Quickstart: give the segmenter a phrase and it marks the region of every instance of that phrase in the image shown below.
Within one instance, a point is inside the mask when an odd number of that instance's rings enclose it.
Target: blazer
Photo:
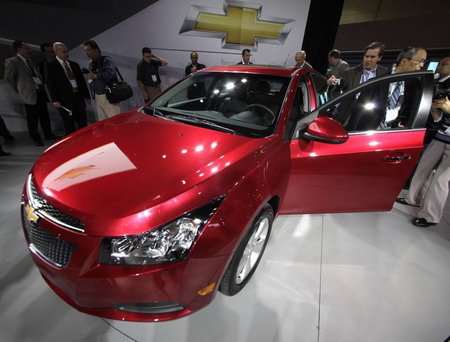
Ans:
[[[20,57],[16,55],[16,56],[9,58],[5,60],[5,74],[4,79],[9,83],[16,93],[18,93],[26,105],[35,105],[37,102],[37,94],[36,83],[34,82],[32,74],[28,66],[22,61]],[[34,69],[38,76],[39,72],[35,67],[31,59],[30,62]]]
[[[82,105],[85,108],[85,101],[80,101],[83,103],[75,103],[76,99],[73,95],[73,89],[63,67],[57,59],[47,62],[45,65],[45,73],[47,82],[47,86],[52,102],[60,102],[62,106],[73,110],[76,106]],[[89,100],[90,98],[90,94],[80,67],[79,64],[69,60],[68,62],[73,73],[78,86],[78,90],[83,98]]]
[[[191,74],[191,72],[192,64],[189,64],[189,65],[185,67],[185,76],[186,76],[190,74]],[[197,63],[196,71],[204,69],[207,67],[203,64]]]
[[[362,64],[358,65],[358,66],[351,68],[344,72],[343,76],[340,81],[340,88],[344,91],[354,88],[360,84],[361,77],[363,72],[363,68]],[[389,69],[381,65],[377,65],[376,73],[376,77],[387,73]]]

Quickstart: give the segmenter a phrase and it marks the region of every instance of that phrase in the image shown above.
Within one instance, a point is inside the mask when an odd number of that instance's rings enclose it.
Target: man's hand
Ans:
[[[89,73],[85,74],[88,79],[96,79],[96,74],[91,71]]]
[[[336,77],[333,75],[331,75],[327,80],[327,82],[326,80],[328,86],[331,86],[336,84]]]
[[[53,102],[53,106],[58,109],[61,108],[61,103],[59,102]]]
[[[438,108],[448,113],[450,113],[450,100],[447,98],[441,98],[443,99],[434,100],[432,104],[432,109],[434,108]]]

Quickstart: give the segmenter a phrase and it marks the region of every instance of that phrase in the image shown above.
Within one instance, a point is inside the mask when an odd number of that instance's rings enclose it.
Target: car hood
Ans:
[[[224,194],[241,178],[259,163],[266,156],[269,138],[253,139],[146,115],[138,112],[129,112],[90,126],[57,143],[44,152],[33,167],[33,179],[41,194],[51,204],[70,211],[74,216],[78,216],[122,218],[171,201],[172,207],[176,207],[176,200],[180,195],[189,192],[195,193],[197,197],[185,198],[185,202],[203,203]]]

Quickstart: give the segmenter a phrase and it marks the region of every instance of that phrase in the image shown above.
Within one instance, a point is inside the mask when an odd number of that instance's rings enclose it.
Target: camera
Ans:
[[[442,99],[450,96],[450,87],[446,86],[445,88],[444,83],[439,82],[440,77],[440,73],[435,73],[434,76],[434,80],[433,95],[432,99],[435,100]]]
[[[90,72],[90,70],[86,68],[83,67],[82,69],[82,73],[85,74],[91,73]]]
[[[433,92],[433,100],[442,99],[448,97],[450,97],[450,87],[445,87],[442,83],[438,82],[435,82]]]

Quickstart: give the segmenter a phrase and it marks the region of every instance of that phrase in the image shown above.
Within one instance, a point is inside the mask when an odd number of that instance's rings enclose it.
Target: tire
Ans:
[[[229,296],[233,296],[243,289],[254,273],[261,259],[268,241],[270,234],[274,217],[274,213],[272,207],[268,204],[266,204],[256,218],[251,227],[247,232],[239,244],[226,270],[219,287],[219,291],[225,295]]]

